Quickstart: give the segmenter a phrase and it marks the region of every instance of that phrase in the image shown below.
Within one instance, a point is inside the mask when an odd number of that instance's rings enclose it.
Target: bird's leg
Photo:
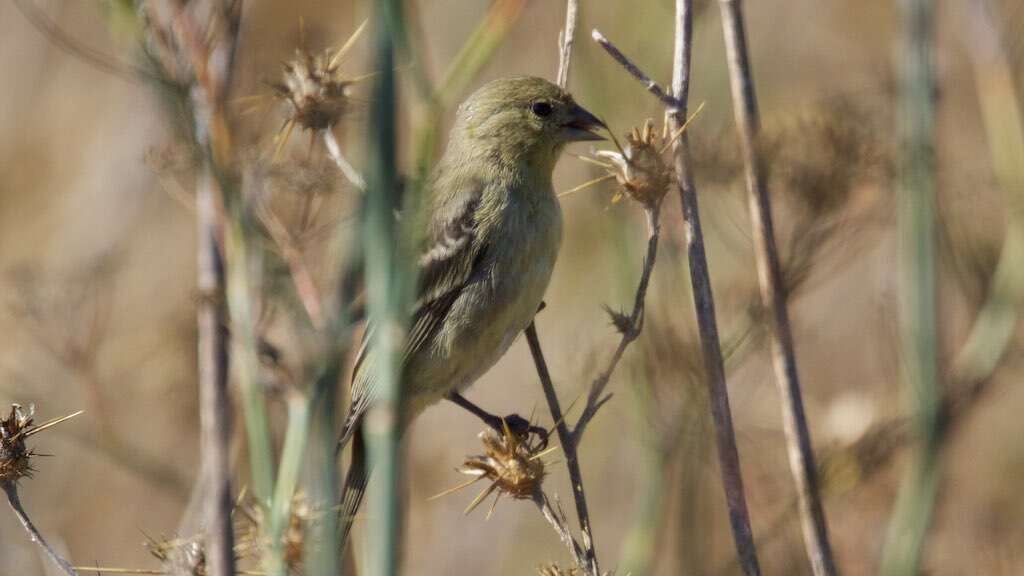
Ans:
[[[546,447],[548,439],[548,430],[542,427],[531,425],[529,421],[517,414],[513,414],[502,417],[492,414],[481,408],[457,392],[452,392],[445,398],[476,416],[488,426],[500,434],[504,434],[506,424],[515,435],[524,436],[530,434],[537,434],[542,443],[542,447]]]

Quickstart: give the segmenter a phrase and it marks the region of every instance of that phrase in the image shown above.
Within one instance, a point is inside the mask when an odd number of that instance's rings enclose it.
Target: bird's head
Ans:
[[[577,104],[568,92],[545,80],[533,77],[513,77],[493,81],[480,88],[459,107],[451,136],[450,145],[455,144],[464,152],[482,153],[503,161],[538,163],[553,166],[565,144],[572,142],[600,140],[605,139],[595,131],[607,126],[591,113]]]

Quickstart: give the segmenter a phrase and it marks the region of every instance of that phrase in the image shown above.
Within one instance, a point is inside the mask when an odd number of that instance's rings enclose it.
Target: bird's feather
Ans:
[[[409,360],[428,345],[444,322],[445,318],[464,287],[480,272],[487,253],[488,239],[484,229],[479,226],[476,218],[483,187],[471,185],[450,193],[436,209],[432,219],[435,222],[418,262],[419,277],[416,304],[410,320],[410,327],[402,357],[402,367],[407,366]],[[369,369],[368,360],[372,354],[370,343],[373,337],[373,326],[368,326],[354,364],[351,396],[352,401],[341,442],[343,446],[351,435],[351,429],[376,397],[376,380],[373,369]]]

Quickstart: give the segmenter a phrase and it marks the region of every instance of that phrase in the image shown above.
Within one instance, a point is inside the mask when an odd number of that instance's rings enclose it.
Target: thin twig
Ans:
[[[690,230],[686,233],[692,289],[709,391],[709,402],[715,426],[721,477],[740,565],[747,576],[760,575],[760,570],[748,513],[726,384],[723,358],[719,338],[712,290],[698,208],[697,192],[690,163],[689,137],[685,132],[674,147],[674,163],[684,219]],[[679,104],[670,108],[673,125],[678,126],[685,122],[691,69],[693,0],[676,0],[676,20],[672,91]]]
[[[615,46],[601,33],[596,28],[592,32],[592,38],[596,42],[615,60],[628,72],[644,85],[646,89],[663,102],[662,103],[671,108],[682,107],[675,97],[670,95],[656,82],[649,77]]]
[[[634,299],[634,303],[627,326],[622,331],[620,341],[607,366],[591,384],[586,403],[572,433],[572,441],[577,444],[582,440],[583,432],[600,408],[611,397],[604,392],[627,347],[639,336],[642,330],[646,296],[651,275],[656,261],[660,232],[659,214],[660,206],[645,208],[648,231],[648,242],[641,275]]]
[[[566,546],[579,566],[585,566],[587,561],[584,552],[574,538],[570,529],[565,522],[564,514],[560,514],[552,507],[547,495],[542,492],[538,492],[534,496],[533,500],[542,514],[559,536],[560,539]]]
[[[592,530],[577,449],[578,441],[566,422],[543,353],[535,325],[532,321],[525,331],[531,353],[562,449],[566,456],[566,465],[570,479],[581,532],[582,547],[577,544],[570,531],[550,507],[545,494],[535,495],[535,501],[543,514],[572,552],[577,566],[591,576],[600,576],[599,564],[594,546]],[[578,13],[577,0],[567,0],[565,27],[559,37],[559,65],[556,82],[564,90],[567,86]]]
[[[580,524],[583,553],[577,562],[578,566],[587,571],[590,576],[599,576],[600,574],[596,553],[594,549],[591,525],[581,470],[579,465],[576,440],[565,421],[563,412],[556,394],[537,334],[534,324],[532,321],[525,331],[527,340],[556,430],[564,454],[572,488],[578,519]]]
[[[143,79],[159,80],[146,70],[121,61],[94,48],[72,37],[38,6],[31,0],[11,0],[15,7],[30,23],[52,43],[59,48],[100,70],[127,81],[136,83]]]
[[[747,576],[759,575],[760,571],[747,508],[726,385],[723,355],[718,335],[713,296],[698,208],[697,193],[690,165],[688,136],[684,131],[674,147],[674,162],[684,219],[689,228],[687,238],[691,282],[709,392],[709,400],[715,426],[721,474],[735,542],[741,567]],[[674,97],[668,95],[607,39],[595,30],[592,37],[618,62],[653,94],[669,107],[673,133],[685,123],[689,87],[693,13],[692,0],[677,0],[672,93]]]
[[[224,254],[221,249],[224,235],[221,207],[229,188],[230,160],[232,156],[231,137],[225,111],[233,76],[241,21],[241,2],[215,3],[216,35],[204,33],[196,20],[195,15],[181,0],[168,0],[169,20],[153,24],[169,37],[175,37],[190,61],[194,77],[190,80],[197,89],[192,92],[196,143],[205,153],[201,179],[197,193],[197,230],[198,288],[203,297],[197,313],[198,333],[198,368],[200,403],[200,435],[202,462],[200,482],[205,483],[207,492],[202,498],[201,512],[206,535],[207,570],[211,576],[229,576],[235,573],[234,538],[231,516],[233,505],[230,481],[230,428],[231,405],[228,390],[228,353],[227,316],[223,303],[226,281]],[[232,273],[245,273],[244,269]]]
[[[37,543],[51,560],[65,574],[72,576],[77,576],[70,563],[49,545],[35,526],[21,504],[15,482],[2,482],[2,486],[10,506],[33,542]]]
[[[361,191],[365,191],[366,187],[365,180],[348,160],[343,155],[334,133],[330,128],[323,131],[323,138],[330,157],[345,177],[350,183]]]
[[[559,38],[559,65],[556,78],[556,82],[558,86],[564,89],[567,87],[573,49],[575,32],[578,16],[578,0],[567,0],[565,27],[561,32]]]
[[[197,197],[198,269],[198,290],[203,296],[199,302],[197,314],[198,330],[198,374],[200,409],[200,452],[204,461],[202,468],[206,473],[199,479],[208,483],[203,515],[212,567],[211,574],[219,576],[232,574],[234,569],[233,534],[230,516],[233,505],[230,480],[231,403],[228,388],[228,337],[225,329],[226,317],[221,297],[224,287],[224,263],[218,248],[214,183],[212,175],[203,174]]]
[[[790,321],[787,308],[787,295],[775,237],[770,197],[762,158],[758,146],[760,119],[746,37],[741,2],[737,0],[721,0],[720,4],[736,124],[746,175],[748,203],[753,231],[754,252],[763,305],[768,310],[771,339],[771,356],[782,406],[784,427],[790,466],[800,504],[801,523],[808,558],[815,576],[835,576],[836,568],[827,532],[827,525],[818,490],[814,453],[802,398]]]
[[[258,215],[266,230],[277,247],[289,270],[296,293],[306,312],[314,329],[321,330],[324,326],[324,320],[320,295],[301,249],[297,245],[296,241],[281,220],[266,206],[264,210],[258,210]]]

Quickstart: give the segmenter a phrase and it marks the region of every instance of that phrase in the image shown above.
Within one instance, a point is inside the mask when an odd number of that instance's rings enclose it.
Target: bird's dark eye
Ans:
[[[551,104],[547,102],[539,102],[532,104],[531,111],[537,116],[543,118],[549,116],[553,112],[553,108]]]

